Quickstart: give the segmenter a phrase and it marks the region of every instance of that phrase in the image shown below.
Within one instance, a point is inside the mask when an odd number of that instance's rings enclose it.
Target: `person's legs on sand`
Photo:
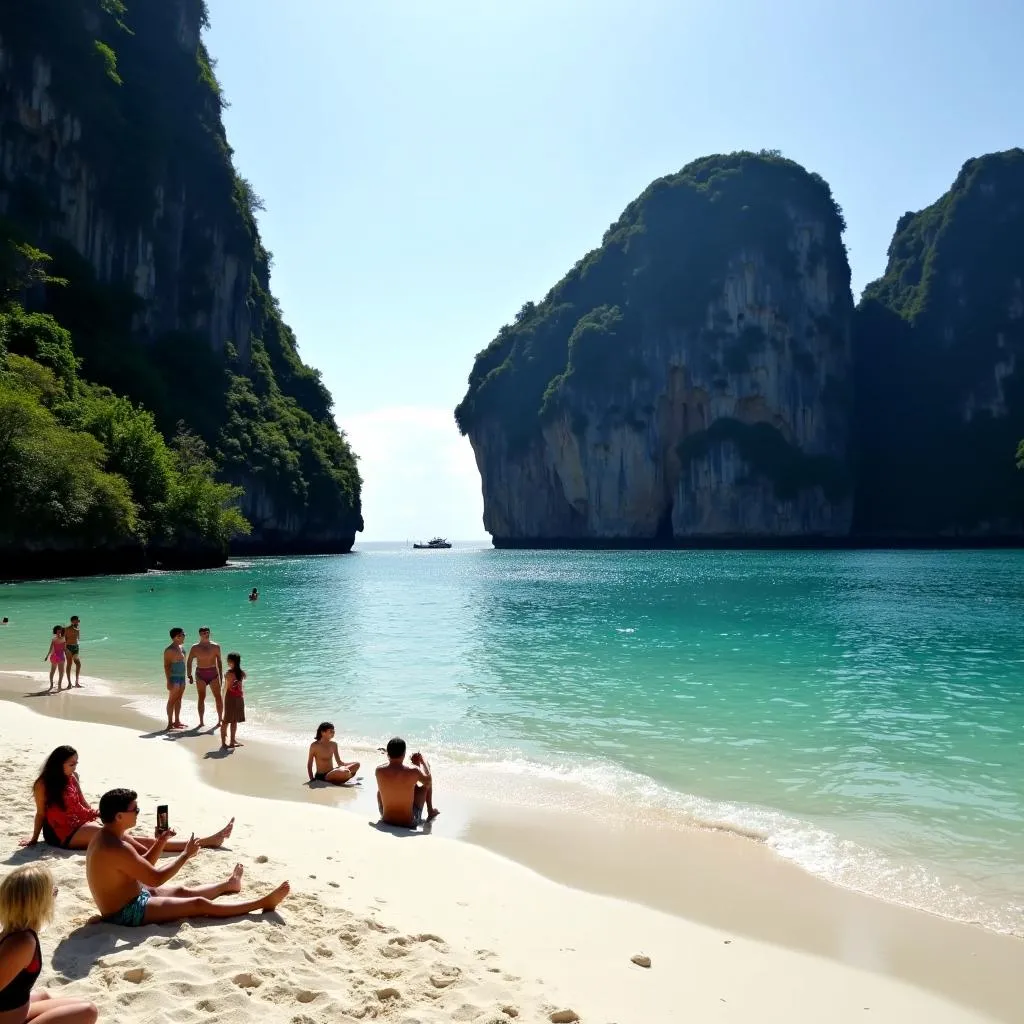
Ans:
[[[53,691],[54,677],[57,667],[55,662],[51,661],[50,665],[49,676],[49,691]]]
[[[289,882],[284,882],[269,894],[253,900],[229,904],[217,903],[210,899],[203,897],[180,898],[153,895],[145,909],[144,924],[162,923],[198,917],[226,918],[246,915],[258,911],[273,911],[290,892]]]
[[[80,658],[78,654],[74,654],[73,660],[75,669],[75,679],[74,686],[77,688],[81,688],[80,680],[81,664]],[[70,664],[68,669],[69,687],[70,685]]]
[[[81,999],[64,997],[51,997],[46,991],[34,991],[31,997],[26,1022],[42,1024],[94,1024],[98,1018],[97,1008],[93,1004]]]
[[[209,685],[213,693],[218,718],[217,723],[218,728],[223,720],[223,698],[221,692],[221,687],[219,679],[211,682]]]
[[[325,781],[337,785],[341,785],[351,780],[354,776],[355,772],[351,770],[347,765],[333,769],[324,776]]]
[[[195,887],[177,886],[163,886],[151,891],[153,896],[180,899],[189,899],[198,898],[212,900],[228,894],[235,894],[241,891],[244,866],[237,863],[232,873],[224,882]]]
[[[207,683],[200,678],[197,673],[195,681],[197,692],[197,706],[200,729],[204,726],[204,717]]]
[[[167,721],[167,725],[166,730],[170,732],[173,728],[174,714],[175,686],[168,683],[168,697],[166,705]]]

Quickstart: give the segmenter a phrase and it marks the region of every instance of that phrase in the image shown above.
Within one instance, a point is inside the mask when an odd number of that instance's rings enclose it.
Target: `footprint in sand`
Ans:
[[[409,955],[409,951],[405,948],[401,946],[396,946],[388,945],[381,948],[380,953],[384,958],[391,959],[395,959],[405,957]]]
[[[461,971],[458,967],[449,965],[441,965],[436,971],[430,975],[430,982],[432,986],[439,989],[443,989],[448,987],[455,983],[461,977]]]
[[[501,1006],[501,1012],[511,1018],[515,1018],[519,1016],[519,1011],[517,1007],[510,1005]]]
[[[269,857],[265,855],[260,855],[255,858],[255,862],[259,864],[265,864],[269,862]]]
[[[376,990],[376,995],[379,1000],[384,1001],[392,1000],[401,998],[401,994],[398,989],[391,987],[387,987]]]
[[[341,941],[352,947],[358,946],[361,942],[361,937],[353,932],[347,931],[339,933],[338,938]]]
[[[298,1002],[305,1004],[314,1001],[321,993],[303,989],[295,990],[294,997]]]
[[[124,971],[121,976],[125,981],[135,984],[139,984],[150,977],[150,972],[145,968],[140,966]]]
[[[549,1014],[549,1020],[554,1024],[574,1024],[580,1020],[579,1016],[573,1009],[565,1009],[555,1011]]]

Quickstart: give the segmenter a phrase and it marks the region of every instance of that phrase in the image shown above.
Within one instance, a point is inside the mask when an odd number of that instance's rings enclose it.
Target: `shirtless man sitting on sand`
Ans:
[[[360,762],[344,762],[341,758],[337,743],[334,741],[335,729],[331,722],[323,722],[318,727],[315,740],[310,746],[307,761],[307,772],[310,782],[316,781],[342,785],[354,778],[360,767]],[[315,775],[313,769],[315,764],[316,770]]]
[[[195,662],[194,674],[197,691],[199,726],[203,728],[207,685],[212,689],[218,717],[215,728],[221,725],[223,714],[223,700],[221,690],[223,671],[220,645],[211,641],[211,631],[209,626],[201,626],[199,630],[199,642],[193,645],[188,652],[186,667],[189,684],[193,682],[193,662]]]
[[[407,747],[404,739],[396,737],[389,741],[386,749],[388,764],[379,766],[376,771],[378,790],[377,799],[382,821],[387,824],[415,829],[420,821],[425,805],[427,812],[427,820],[433,820],[440,812],[433,806],[432,777],[429,765],[419,752],[413,753],[409,759],[414,767],[405,766],[404,761]]]
[[[139,812],[136,792],[126,789],[114,789],[101,796],[99,807],[103,827],[90,842],[87,854],[86,871],[89,887],[100,914],[89,923],[103,922],[132,927],[199,917],[225,918],[272,910],[290,893],[289,882],[284,882],[270,893],[258,899],[231,903],[215,903],[216,898],[241,891],[243,865],[237,865],[229,878],[223,882],[195,888],[165,885],[200,850],[199,841],[192,835],[179,856],[165,868],[159,870],[155,865],[167,841],[174,836],[173,831],[163,832],[144,858],[125,840],[125,833],[137,823]]]

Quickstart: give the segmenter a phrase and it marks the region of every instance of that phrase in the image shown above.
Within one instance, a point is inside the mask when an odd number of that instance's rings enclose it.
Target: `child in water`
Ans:
[[[233,748],[244,745],[236,741],[237,724],[245,721],[244,693],[243,684],[247,674],[241,669],[239,652],[232,652],[227,655],[228,668],[224,675],[224,682],[226,687],[221,733],[222,746]],[[230,743],[228,736],[230,729]]]
[[[0,990],[0,1017],[4,1020],[62,1024],[93,1024],[97,1019],[97,1009],[93,1004],[80,999],[63,997],[53,998],[48,992],[33,990],[42,968],[41,950],[37,932],[53,917],[57,892],[52,875],[44,864],[32,863],[17,868],[8,874],[0,885],[0,977],[7,981]]]
[[[57,689],[59,693],[64,678],[66,657],[65,652],[66,645],[65,640],[65,628],[61,625],[55,625],[52,631],[53,635],[47,653],[44,657],[44,661],[50,661],[49,680],[49,692],[53,691],[55,672],[59,672]]]

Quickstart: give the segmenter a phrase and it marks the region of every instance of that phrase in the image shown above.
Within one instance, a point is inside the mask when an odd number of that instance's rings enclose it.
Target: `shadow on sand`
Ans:
[[[87,924],[79,927],[59,942],[53,952],[52,961],[54,970],[68,979],[79,980],[86,977],[99,958],[137,948],[152,936],[171,937],[166,948],[173,949],[185,944],[175,937],[184,921],[159,925],[146,925],[139,928],[131,928],[103,923]],[[275,926],[283,926],[285,922],[276,910],[229,918],[193,918],[188,921],[189,929],[212,927],[239,920],[242,916],[248,916]]]

